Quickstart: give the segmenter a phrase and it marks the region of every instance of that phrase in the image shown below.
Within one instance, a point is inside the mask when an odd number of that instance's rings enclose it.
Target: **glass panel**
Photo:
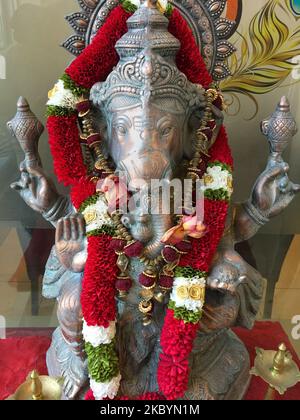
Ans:
[[[10,183],[18,179],[18,166],[23,156],[18,144],[9,134],[5,125],[16,113],[16,103],[20,95],[28,99],[32,109],[45,125],[45,105],[49,91],[72,57],[59,45],[71,32],[63,17],[77,7],[73,0],[56,1],[0,0],[0,6],[0,204],[0,313],[6,317],[8,327],[47,327],[56,325],[55,300],[47,300],[41,297],[41,281],[45,265],[54,240],[54,232],[52,227],[25,205],[16,192],[10,190]],[[54,173],[46,135],[45,133],[40,140],[40,152],[45,169],[49,174]]]
[[[221,83],[227,100],[230,104],[226,119],[226,123],[235,159],[235,201],[243,201],[247,199],[257,177],[264,169],[267,163],[269,149],[267,141],[260,131],[260,122],[271,114],[282,96],[286,94],[291,105],[291,110],[299,126],[300,119],[299,96],[299,66],[300,60],[299,37],[300,19],[295,12],[300,10],[290,6],[300,2],[286,1],[269,1],[243,2],[242,19],[237,31],[230,40],[237,47],[237,53],[228,61],[233,76]],[[263,313],[266,319],[281,320],[290,336],[293,330],[292,319],[296,322],[296,316],[300,314],[299,238],[300,228],[299,210],[300,206],[300,195],[282,214],[274,219],[246,244],[242,244],[239,249],[245,258],[257,268],[267,280],[266,301]],[[284,154],[284,160],[290,164],[290,178],[295,182],[300,182],[300,167],[298,163],[300,152],[299,133],[290,143]],[[293,340],[295,347],[300,351],[300,340]],[[294,328],[294,338],[298,337]]]

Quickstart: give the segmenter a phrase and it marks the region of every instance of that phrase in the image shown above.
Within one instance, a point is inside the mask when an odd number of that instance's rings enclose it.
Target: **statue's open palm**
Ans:
[[[59,220],[56,229],[56,249],[57,255],[62,265],[68,269],[75,272],[83,272],[86,260],[86,238],[85,221],[81,214],[75,214]]]

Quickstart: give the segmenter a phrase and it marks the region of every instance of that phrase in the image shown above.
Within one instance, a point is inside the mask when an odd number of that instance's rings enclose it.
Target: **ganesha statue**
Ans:
[[[21,166],[21,179],[12,186],[33,209],[41,213],[56,229],[56,241],[46,268],[43,290],[44,297],[57,299],[59,326],[55,332],[47,357],[49,375],[64,377],[64,399],[94,398],[98,400],[118,397],[173,400],[242,399],[249,385],[249,358],[246,348],[230,329],[236,326],[251,329],[260,306],[263,290],[262,276],[235,251],[235,245],[250,238],[272,218],[282,212],[294,198],[300,187],[288,179],[289,168],[281,156],[288,142],[297,131],[287,98],[282,98],[274,114],[261,124],[270,144],[270,154],[265,171],[259,176],[248,201],[240,204],[232,203],[233,184],[233,161],[223,123],[224,100],[206,67],[191,30],[178,10],[165,2],[148,0],[128,11],[118,2],[108,2],[112,9],[91,43],[73,63],[49,94],[48,111],[49,140],[58,179],[72,189],[69,197],[60,196],[42,168],[36,145],[41,129],[24,98],[20,100],[16,117],[8,125],[21,144],[26,156]]]

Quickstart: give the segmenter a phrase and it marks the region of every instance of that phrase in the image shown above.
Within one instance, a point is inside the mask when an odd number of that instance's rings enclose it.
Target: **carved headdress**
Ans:
[[[187,78],[177,67],[175,62],[177,54],[180,48],[180,42],[168,32],[168,20],[156,7],[154,2],[148,1],[143,4],[132,17],[127,20],[128,31],[115,45],[120,58],[119,63],[104,83],[98,83],[92,88],[91,99],[95,105],[104,110],[110,110],[134,107],[140,102],[144,108],[152,101],[156,107],[164,110],[168,109],[175,113],[189,112],[198,107],[205,106],[204,90],[201,86],[190,83]]]

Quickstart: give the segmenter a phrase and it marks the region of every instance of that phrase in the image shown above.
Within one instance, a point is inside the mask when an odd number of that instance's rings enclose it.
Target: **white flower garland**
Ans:
[[[47,106],[53,106],[71,109],[71,110],[75,110],[78,99],[72,92],[71,90],[65,88],[63,79],[62,81],[60,78],[54,87],[48,94],[49,99],[47,103]]]
[[[110,326],[108,328],[93,326],[88,326],[85,320],[84,319],[83,330],[83,335],[85,342],[89,343],[95,348],[99,347],[100,345],[104,345],[109,344],[112,342],[116,335],[116,322],[110,322]]]
[[[90,377],[90,385],[94,395],[95,399],[99,401],[108,398],[112,400],[115,398],[118,393],[120,385],[121,379],[122,379],[120,373],[117,377],[113,378],[110,382],[106,383],[98,383],[92,379]]]
[[[108,206],[104,195],[100,195],[96,203],[87,206],[82,213],[86,223],[86,230],[87,234],[99,229],[104,226],[112,226],[114,225],[112,220],[108,213]],[[108,328],[96,326],[89,326],[84,319],[82,333],[83,331],[84,342],[91,344],[95,349],[103,345],[107,345],[111,344],[116,336],[116,321],[111,321]],[[90,378],[90,385],[96,400],[104,400],[105,398],[114,399],[118,392],[121,380],[121,374],[114,378],[109,382],[104,383],[96,382],[94,379]]]

